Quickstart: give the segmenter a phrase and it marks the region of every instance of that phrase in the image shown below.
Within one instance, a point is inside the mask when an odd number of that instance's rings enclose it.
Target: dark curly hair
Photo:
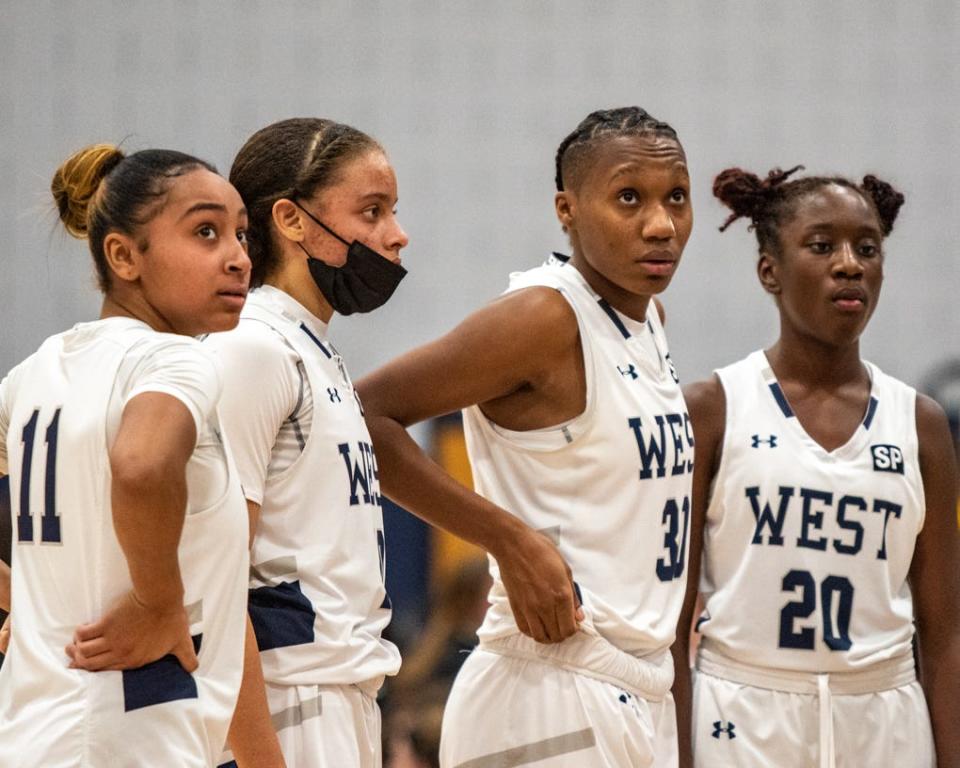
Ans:
[[[875,210],[884,236],[889,235],[905,197],[889,184],[872,175],[865,176],[859,185],[843,177],[812,176],[792,180],[788,178],[804,166],[797,166],[786,171],[777,168],[770,171],[765,179],[740,168],[730,168],[721,172],[714,180],[713,194],[733,212],[720,228],[721,233],[740,217],[751,219],[751,228],[755,231],[761,252],[780,252],[778,233],[781,226],[794,211],[796,202],[805,195],[827,185],[838,185],[858,192]]]
[[[576,185],[586,157],[601,142],[621,136],[633,136],[650,134],[669,138],[679,142],[676,132],[669,124],[658,120],[641,108],[634,106],[592,112],[561,143],[556,153],[555,166],[555,181],[558,192],[570,186]]]

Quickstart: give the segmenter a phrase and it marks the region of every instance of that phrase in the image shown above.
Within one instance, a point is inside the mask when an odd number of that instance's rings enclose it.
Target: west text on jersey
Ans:
[[[691,424],[688,414],[684,413],[670,413],[653,416],[653,424],[646,423],[639,417],[628,418],[628,424],[636,440],[642,467],[639,472],[639,479],[664,478],[669,471],[670,477],[693,472],[693,453],[694,441]]]
[[[887,529],[891,517],[899,519],[903,510],[901,505],[879,498],[867,499],[859,495],[845,494],[836,499],[833,492],[803,487],[778,486],[774,510],[769,496],[761,495],[760,486],[745,487],[745,497],[749,502],[757,524],[750,544],[760,546],[784,546],[786,539],[784,533],[788,520],[793,521],[799,516],[798,535],[794,541],[797,547],[823,551],[831,550],[842,555],[858,555],[866,544],[874,549],[877,560],[886,560]],[[835,520],[835,536],[822,535],[830,518]]]
[[[355,506],[361,503],[379,506],[380,502],[378,472],[374,450],[372,444],[362,441],[358,441],[353,452],[349,443],[338,443],[338,450],[344,462],[350,488],[349,505]]]

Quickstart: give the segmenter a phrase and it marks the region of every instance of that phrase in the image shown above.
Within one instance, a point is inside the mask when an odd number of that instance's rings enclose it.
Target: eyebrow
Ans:
[[[616,180],[620,176],[636,171],[640,167],[641,163],[635,162],[628,162],[618,168],[614,174],[610,177],[610,181]],[[671,170],[677,171],[683,173],[689,180],[689,172],[685,163],[679,160],[674,165]]]
[[[361,195],[360,198],[362,200],[374,199],[378,200],[389,201],[391,200],[391,196],[389,194],[381,192],[368,192]]]
[[[811,232],[814,231],[825,231],[835,229],[837,224],[830,221],[817,221],[805,227],[805,231]],[[879,226],[871,225],[856,226],[856,232],[861,235],[866,234],[874,235],[875,234],[883,234]]]
[[[200,202],[193,205],[189,208],[180,216],[178,220],[182,220],[195,212],[204,211],[215,211],[225,213],[229,212],[227,207],[223,204],[211,202]],[[244,207],[237,212],[241,215],[247,215],[247,209]]]

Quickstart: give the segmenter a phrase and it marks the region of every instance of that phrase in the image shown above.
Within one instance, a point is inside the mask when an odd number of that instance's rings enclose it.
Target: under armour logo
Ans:
[[[337,403],[341,402],[341,398],[339,393],[336,388],[327,388],[327,392],[331,403]]]
[[[751,440],[751,447],[755,449],[758,448],[762,444],[768,445],[768,447],[773,448],[777,447],[777,436],[772,434],[767,439],[761,438],[759,434],[753,434]]]
[[[617,365],[617,369],[623,377],[628,377],[633,380],[638,379],[638,375],[635,367],[633,364],[629,364],[626,370]]]
[[[712,733],[713,738],[720,740],[722,733],[726,733],[727,737],[731,740],[736,738],[735,729],[735,725],[731,722],[726,722],[719,720],[713,723],[714,729]]]

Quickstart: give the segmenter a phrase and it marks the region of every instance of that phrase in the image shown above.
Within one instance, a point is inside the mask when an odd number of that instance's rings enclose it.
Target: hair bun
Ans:
[[[124,159],[125,155],[117,146],[110,144],[97,144],[81,149],[69,157],[56,171],[51,182],[51,191],[57,206],[60,218],[68,232],[73,236],[81,239],[87,237],[88,229],[88,212],[91,201],[106,176]]]
[[[899,211],[905,200],[904,195],[887,183],[872,175],[866,175],[862,181],[862,187],[872,200],[877,210],[884,235],[890,234]]]
[[[804,167],[798,166],[786,171],[776,168],[769,172],[766,179],[762,180],[756,175],[740,168],[727,168],[714,179],[713,194],[733,212],[720,228],[721,233],[738,218],[743,217],[756,221],[775,192],[776,188],[788,179],[790,175]]]
[[[756,218],[766,201],[769,190],[763,183],[757,175],[739,168],[728,168],[721,172],[715,179],[713,185],[713,195],[733,212],[720,228],[721,233],[739,217],[746,217],[752,220]]]

